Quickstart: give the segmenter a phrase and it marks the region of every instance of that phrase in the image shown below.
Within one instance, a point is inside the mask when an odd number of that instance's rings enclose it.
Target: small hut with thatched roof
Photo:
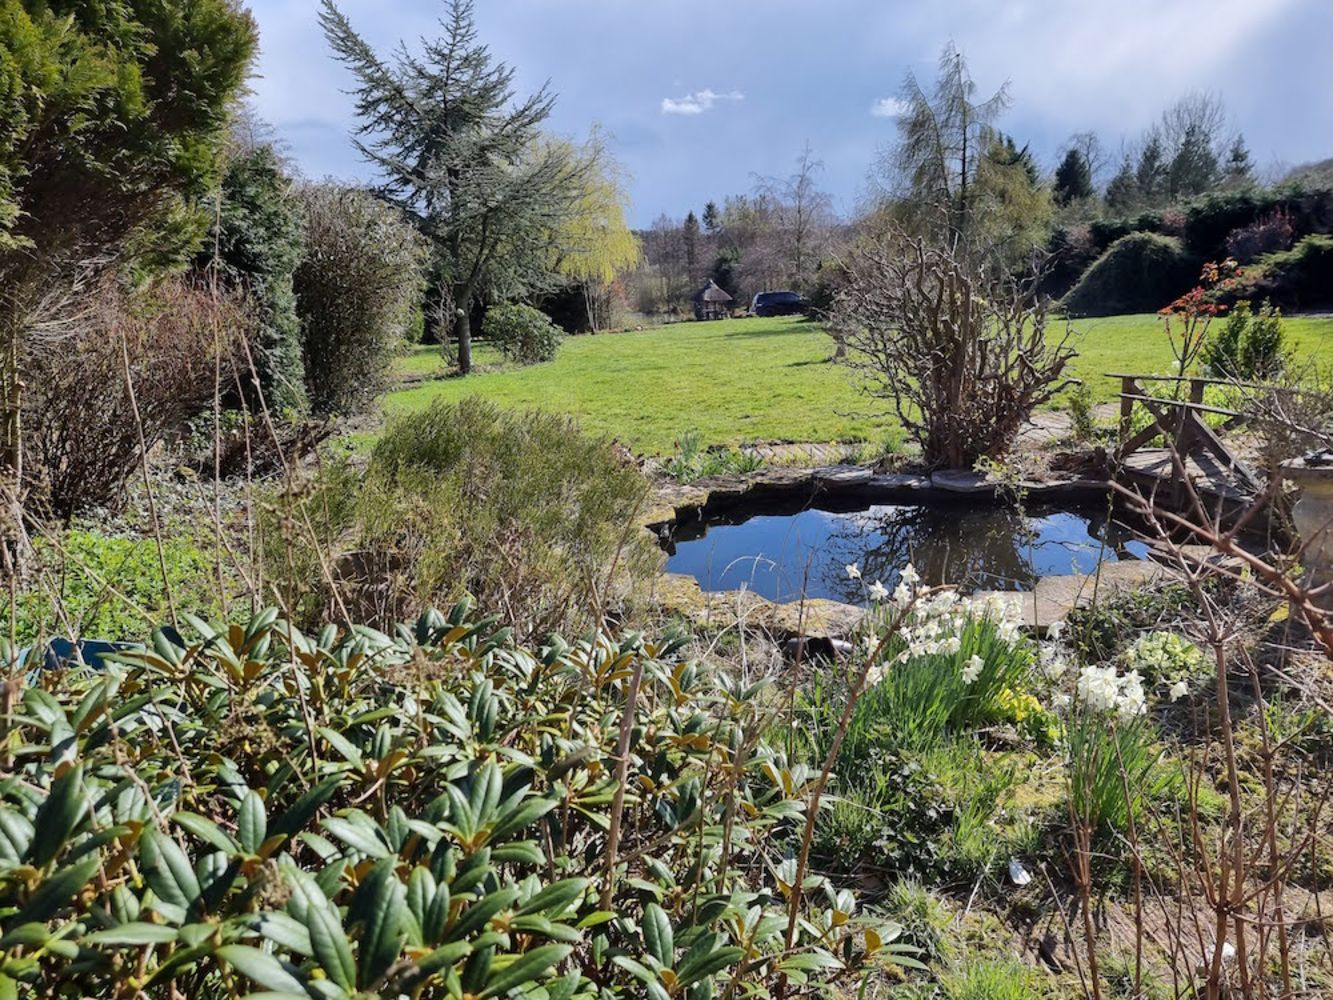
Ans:
[[[695,320],[709,320],[726,318],[729,311],[728,306],[734,299],[711,279],[707,286],[696,292],[693,297],[693,306]]]

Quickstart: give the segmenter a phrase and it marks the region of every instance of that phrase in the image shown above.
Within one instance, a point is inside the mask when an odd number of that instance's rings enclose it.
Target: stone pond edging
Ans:
[[[807,469],[769,469],[747,476],[721,477],[683,486],[669,485],[661,487],[643,523],[653,530],[670,523],[684,523],[704,517],[705,511],[716,512],[743,505],[823,499],[827,501],[901,503],[955,502],[968,499],[991,503],[999,501],[1009,487],[980,473],[963,470],[947,470],[931,473],[878,473],[864,466],[841,465]],[[1105,479],[1057,478],[1046,480],[1025,480],[1018,484],[1030,500],[1042,502],[1105,499],[1111,486]]]
[[[840,465],[810,469],[773,469],[742,477],[722,477],[685,486],[663,485],[643,523],[655,533],[739,506],[788,505],[814,501],[854,504],[897,503],[1000,502],[1012,488],[973,471],[949,470],[926,474],[902,473],[882,474],[864,466]],[[830,600],[816,599],[778,604],[746,590],[705,593],[693,577],[665,572],[657,581],[655,596],[659,608],[700,625],[742,622],[745,627],[765,631],[780,639],[803,637],[842,638],[853,631],[865,613],[862,608]],[[997,593],[998,598],[1012,602],[1029,628],[1040,633],[1074,609],[1112,591],[1132,589],[1164,578],[1171,571],[1157,562],[1104,563],[1097,574],[1042,577],[1032,591]],[[1106,499],[1111,486],[1103,479],[1061,478],[1019,483],[1028,501],[1075,503]]]

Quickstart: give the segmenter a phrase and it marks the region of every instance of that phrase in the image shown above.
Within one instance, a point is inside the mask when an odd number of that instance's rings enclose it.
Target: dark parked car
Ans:
[[[804,314],[810,309],[810,301],[795,291],[772,291],[759,293],[754,297],[751,308],[753,315],[763,317]]]

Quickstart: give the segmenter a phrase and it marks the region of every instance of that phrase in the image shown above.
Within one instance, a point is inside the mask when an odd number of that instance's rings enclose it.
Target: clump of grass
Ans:
[[[987,959],[975,958],[967,961],[957,969],[944,973],[940,978],[940,988],[946,1000],[1040,1000],[1043,994],[1032,969],[1015,959]]]
[[[684,435],[677,441],[674,453],[663,463],[662,470],[669,477],[679,483],[685,484],[701,479],[727,475],[746,475],[762,469],[764,462],[759,456],[739,449],[706,448],[699,433],[691,432]]]
[[[900,940],[920,950],[920,960],[931,962],[947,959],[952,951],[952,940],[949,934],[950,913],[943,901],[917,879],[909,877],[899,879],[892,884],[883,901],[884,913],[903,928]]]
[[[951,595],[946,595],[924,604],[902,631],[889,642],[886,652],[887,666],[879,683],[866,692],[856,708],[843,752],[854,756],[858,747],[888,740],[898,747],[922,750],[939,744],[946,731],[961,732],[1010,719],[1010,694],[1029,690],[1036,658],[1029,644],[1019,636],[1013,623],[971,602],[954,602]]]
[[[347,462],[326,464],[304,493],[278,495],[261,523],[261,539],[271,579],[299,624],[354,618],[384,629],[425,607],[447,603],[468,593],[492,606],[523,635],[542,635],[557,629],[584,627],[607,602],[632,599],[635,584],[655,573],[662,557],[636,522],[649,487],[636,468],[622,460],[608,440],[583,434],[571,420],[549,414],[506,411],[474,397],[456,405],[440,404],[412,417],[394,419],[374,449],[363,473]]]
[[[1082,695],[1073,707],[1067,733],[1067,749],[1070,778],[1071,809],[1074,820],[1096,835],[1109,836],[1124,834],[1141,815],[1146,804],[1166,796],[1181,785],[1182,777],[1177,767],[1164,764],[1155,727],[1144,711],[1098,705]]]

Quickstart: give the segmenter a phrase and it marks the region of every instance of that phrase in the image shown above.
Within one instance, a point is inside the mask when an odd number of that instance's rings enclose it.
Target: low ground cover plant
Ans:
[[[183,536],[165,540],[160,547],[153,540],[107,533],[87,527],[77,527],[61,533],[40,537],[34,543],[32,574],[42,583],[20,594],[14,602],[12,623],[10,602],[0,602],[0,635],[11,636],[22,646],[39,646],[54,637],[124,640],[141,635],[156,622],[169,622],[173,605],[209,616],[223,612],[218,593],[215,554],[202,549],[196,540]],[[162,584],[165,565],[167,585]]]

